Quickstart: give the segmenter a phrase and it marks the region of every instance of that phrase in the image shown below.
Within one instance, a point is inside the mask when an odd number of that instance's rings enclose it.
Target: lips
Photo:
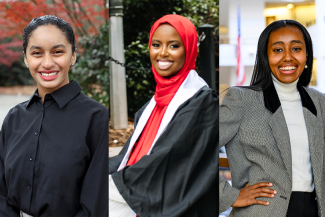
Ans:
[[[172,66],[174,62],[169,60],[157,60],[157,65],[160,70],[166,70],[170,68]]]
[[[58,75],[59,71],[53,70],[49,70],[51,71],[39,71],[38,73],[43,80],[46,81],[51,81],[55,79]]]
[[[297,68],[298,67],[294,66],[290,65],[292,66],[285,66],[279,67],[279,71],[284,74],[288,74],[286,75],[292,74],[296,72]]]

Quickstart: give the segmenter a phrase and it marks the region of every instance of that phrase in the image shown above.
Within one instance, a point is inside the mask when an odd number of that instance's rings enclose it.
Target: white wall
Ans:
[[[236,83],[236,67],[237,63],[236,54],[236,50],[238,33],[237,10],[237,4],[240,3],[241,9],[241,30],[242,48],[241,46],[243,62],[244,66],[245,64],[246,78],[244,85],[249,85],[255,61],[258,39],[262,31],[264,30],[266,23],[263,13],[265,6],[264,0],[220,0],[220,25],[227,26],[228,30],[229,44],[220,44],[220,54],[219,58],[220,74],[219,76],[220,80],[220,84],[227,84],[233,87]]]

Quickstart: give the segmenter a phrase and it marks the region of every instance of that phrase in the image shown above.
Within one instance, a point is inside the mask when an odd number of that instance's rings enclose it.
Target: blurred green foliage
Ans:
[[[69,75],[70,79],[75,79],[83,88],[82,92],[92,98],[99,102],[108,107],[109,105],[109,63],[108,59],[109,55],[108,52],[109,48],[108,31],[108,24],[103,24],[100,28],[100,33],[96,35],[92,36],[83,36],[79,38],[78,46],[83,50],[77,51],[77,60],[74,66],[71,67]]]
[[[127,98],[129,115],[131,116],[148,101],[150,100],[154,93],[156,84],[151,69],[151,64],[148,49],[148,44],[150,29],[154,22],[166,14],[178,14],[186,17],[191,20],[196,27],[206,23],[216,26],[214,33],[215,35],[215,49],[218,54],[218,39],[219,7],[219,0],[167,0],[163,1],[159,0],[123,0],[124,12],[123,22],[124,28],[124,34],[125,56],[126,64],[136,67],[140,69],[144,68],[148,70],[141,70],[126,68]],[[198,61],[196,70],[200,72]],[[216,66],[218,63],[218,56],[216,55]]]
[[[25,65],[23,61],[23,54],[19,62],[15,62],[10,66],[6,66],[8,65],[1,64],[0,69],[0,86],[6,86],[25,85],[34,85],[36,84]]]

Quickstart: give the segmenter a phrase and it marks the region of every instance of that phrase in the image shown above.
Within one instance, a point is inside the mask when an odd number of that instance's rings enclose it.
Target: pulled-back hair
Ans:
[[[32,18],[34,19],[24,28],[23,33],[23,51],[26,55],[26,50],[30,36],[32,35],[32,32],[40,26],[47,25],[51,25],[55,26],[62,31],[65,36],[67,40],[72,46],[72,53],[74,52],[76,48],[75,41],[75,35],[73,30],[69,23],[62,19],[53,15],[44,15],[44,16]]]
[[[251,83],[249,88],[259,90],[263,90],[267,88],[272,82],[271,71],[269,64],[268,57],[268,49],[267,51],[268,45],[269,37],[272,32],[284,27],[291,26],[297,27],[301,32],[305,41],[307,54],[308,54],[306,63],[308,67],[304,69],[299,79],[298,84],[303,86],[307,86],[310,82],[312,73],[313,57],[313,51],[311,38],[308,32],[305,27],[298,22],[293,20],[280,20],[274,22],[267,26],[261,34],[258,41],[257,52],[256,57]]]

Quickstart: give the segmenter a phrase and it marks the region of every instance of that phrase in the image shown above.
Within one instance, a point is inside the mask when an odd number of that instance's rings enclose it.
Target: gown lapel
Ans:
[[[195,70],[191,70],[187,77],[182,84],[169,104],[162,120],[155,138],[148,153],[149,156],[156,142],[164,131],[168,125],[180,105],[190,98],[204,86],[207,86],[206,82],[202,78],[198,76],[197,72]],[[135,143],[138,139],[142,132],[150,116],[156,105],[154,98],[153,96],[148,105],[142,113],[135,130],[131,138],[128,149],[118,169],[118,171],[123,169],[126,165],[131,153],[131,151]]]

